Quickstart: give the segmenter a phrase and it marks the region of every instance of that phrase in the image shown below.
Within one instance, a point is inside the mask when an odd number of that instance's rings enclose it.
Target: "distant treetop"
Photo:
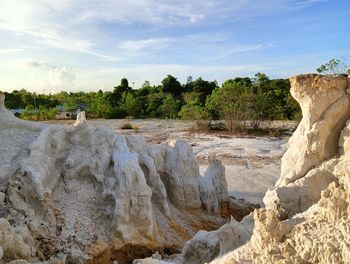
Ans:
[[[330,61],[326,63],[321,65],[320,67],[315,70],[319,73],[320,73],[328,75],[335,74],[350,74],[350,66],[346,64],[345,59],[331,59]]]

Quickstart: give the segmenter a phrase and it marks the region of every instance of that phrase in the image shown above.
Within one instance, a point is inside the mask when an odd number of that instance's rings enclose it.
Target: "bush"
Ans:
[[[140,127],[136,125],[134,125],[132,126],[135,133],[139,133],[140,131]]]
[[[315,70],[319,73],[322,73],[327,75],[338,74],[350,74],[350,66],[345,63],[345,59],[342,60],[338,59],[331,59],[330,61],[322,65],[318,68]]]
[[[211,124],[210,116],[208,111],[203,107],[202,107],[195,101],[193,101],[183,106],[179,114],[180,115],[182,119],[191,120],[193,121],[194,127],[196,129],[202,131],[206,131],[210,130]]]
[[[120,127],[120,129],[126,129],[124,130],[133,129],[134,128],[132,124],[129,122],[125,122],[127,123],[123,123]]]

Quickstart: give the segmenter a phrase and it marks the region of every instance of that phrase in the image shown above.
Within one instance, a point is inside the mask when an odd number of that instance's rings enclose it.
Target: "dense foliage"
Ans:
[[[113,91],[83,92],[62,92],[51,95],[43,95],[29,92],[24,89],[10,93],[6,93],[6,106],[10,109],[27,109],[22,113],[22,117],[27,118],[34,114],[37,119],[49,119],[54,118],[56,113],[63,109],[68,110],[73,110],[80,106],[84,107],[89,117],[94,118],[124,118],[129,116],[137,118],[179,118],[196,120],[200,122],[211,119],[224,119],[228,128],[232,130],[239,125],[244,126],[247,120],[258,126],[260,120],[267,119],[298,119],[300,115],[300,108],[289,92],[290,84],[288,79],[269,79],[265,74],[259,73],[254,78],[242,77],[226,80],[220,88],[216,81],[207,81],[200,78],[194,80],[190,76],[185,84],[181,84],[175,77],[169,75],[164,78],[160,85],[152,87],[147,80],[140,89],[131,89],[127,79],[122,79],[120,85],[114,87]]]

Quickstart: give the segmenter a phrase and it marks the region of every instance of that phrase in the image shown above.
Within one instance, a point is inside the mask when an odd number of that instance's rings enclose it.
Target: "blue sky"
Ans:
[[[299,73],[314,72],[319,65],[333,58],[341,58],[350,59],[350,1],[314,0],[170,0],[166,1],[154,0],[98,0],[0,0],[0,90],[10,91],[14,89],[23,88],[33,91],[49,93],[63,90],[76,91],[110,90],[124,77],[128,78],[130,84],[136,88],[146,80],[157,85],[168,74],[172,74],[183,83],[189,75],[219,82],[238,76],[253,76],[257,72],[263,72],[272,77],[287,77]]]

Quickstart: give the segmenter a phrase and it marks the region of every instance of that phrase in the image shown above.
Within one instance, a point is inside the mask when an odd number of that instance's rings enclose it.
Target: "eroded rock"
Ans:
[[[28,261],[32,255],[37,261],[47,261],[54,258],[65,259],[65,263],[111,263],[116,260],[120,263],[129,263],[135,258],[147,257],[156,251],[163,252],[179,252],[186,241],[192,237],[198,230],[205,229],[213,230],[223,224],[225,220],[221,216],[221,204],[228,201],[227,186],[222,163],[213,159],[204,177],[199,174],[199,167],[193,155],[191,147],[184,141],[177,141],[172,145],[147,145],[142,136],[122,136],[107,128],[93,128],[86,125],[84,112],[79,113],[76,123],[72,126],[42,124],[23,121],[16,118],[4,106],[4,95],[0,94],[0,183],[6,190],[6,217],[11,218],[19,235],[12,238],[17,243],[22,243],[18,250],[11,252],[7,244],[1,245],[6,260],[22,258]]]
[[[7,262],[18,259],[31,260],[31,251],[30,246],[27,245],[21,235],[17,234],[14,229],[6,219],[0,217],[0,246],[1,250],[0,255],[1,255],[0,260]]]
[[[293,95],[301,105],[303,110],[303,119],[290,141],[290,146],[282,161],[282,174],[274,190],[268,191],[264,199],[268,209],[261,209],[254,212],[254,229],[253,234],[249,242],[224,256],[216,258],[212,263],[220,264],[225,263],[332,263],[350,263],[350,257],[350,203],[349,128],[349,114],[348,95],[349,79],[344,76],[332,76],[304,75],[291,78]]]
[[[339,151],[339,141],[341,132],[350,116],[350,98],[347,92],[348,86],[348,77],[344,76],[325,76],[313,74],[315,75],[301,75],[290,78],[291,84],[291,93],[298,102],[302,109],[303,117],[297,129],[288,142],[289,148],[282,158],[281,171],[281,175],[273,190],[269,190],[265,195],[264,202],[267,208],[279,211],[279,217],[282,219],[304,211],[319,200],[321,192],[335,179],[331,172],[333,168],[334,162],[322,163],[336,156]]]

